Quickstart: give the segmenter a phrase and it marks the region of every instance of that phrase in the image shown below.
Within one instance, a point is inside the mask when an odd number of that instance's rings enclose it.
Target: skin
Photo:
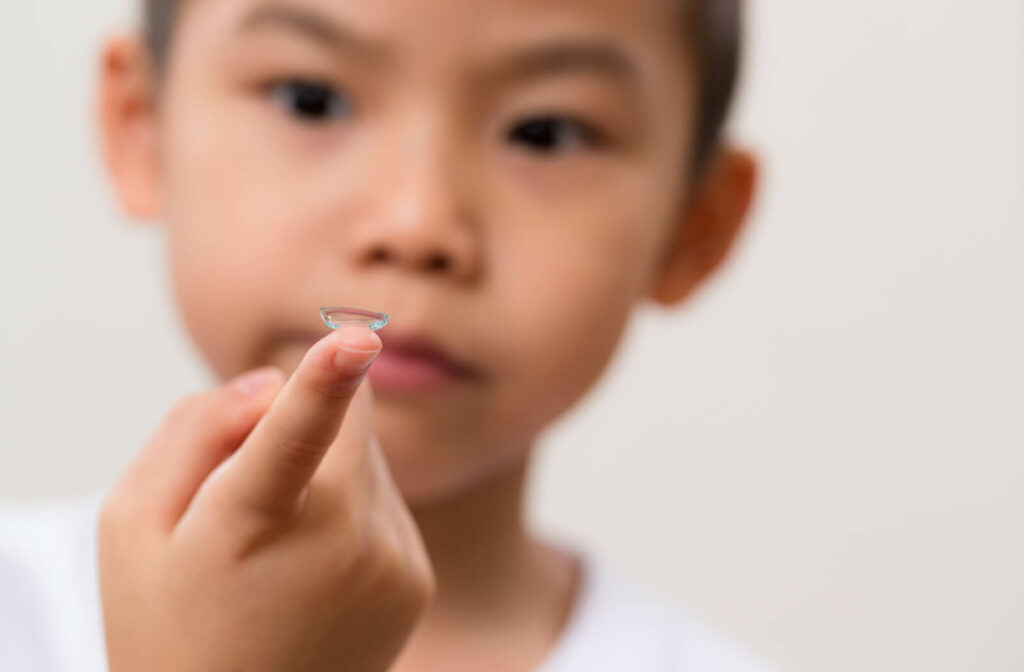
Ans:
[[[366,672],[387,670],[434,593],[434,578],[422,539],[391,478],[373,435],[372,401],[361,381],[381,345],[378,336],[359,326],[332,334],[311,348],[286,384],[281,370],[266,366],[209,392],[181,399],[103,501],[98,529],[98,559],[108,667],[111,672],[236,670],[316,672],[341,669]]]
[[[388,464],[372,480],[386,488],[393,478],[404,505],[361,502],[360,514],[399,529],[407,506],[416,522],[405,546],[424,542],[433,568],[398,593],[435,596],[428,609],[412,598],[389,643],[366,655],[399,670],[527,670],[544,658],[570,612],[578,578],[574,559],[535,540],[522,523],[521,500],[531,451],[539,434],[592,387],[606,368],[638,302],[679,305],[722,264],[746,219],[757,179],[752,156],[725,145],[700,176],[691,171],[694,69],[669,0],[489,0],[484,11],[480,0],[280,0],[272,12],[266,0],[191,0],[184,5],[169,62],[158,83],[137,35],[112,38],[104,49],[98,102],[104,156],[123,210],[134,217],[156,221],[166,231],[175,296],[189,335],[220,380],[268,365],[297,381],[311,352],[307,336],[324,334],[316,309],[325,305],[350,305],[390,313],[394,327],[427,332],[481,374],[442,394],[413,398],[380,393],[361,383],[373,428],[345,440],[344,404],[324,404],[342,431],[318,450],[365,455],[379,446]],[[295,112],[295,78],[329,85],[336,115],[314,122]],[[600,45],[618,57],[561,59],[561,66],[522,66],[526,54],[564,44]],[[296,10],[372,46],[364,50],[299,25]],[[515,134],[525,123],[553,117],[553,146]],[[125,488],[109,507],[111,519],[143,497],[144,487]],[[279,442],[312,420],[296,412],[280,422]],[[222,509],[238,508],[239,494],[211,486]],[[176,497],[193,498],[201,478],[194,476]],[[276,417],[266,400],[251,417]],[[406,642],[403,622],[420,623]],[[224,458],[203,461],[207,474]],[[204,579],[231,581],[226,571]],[[348,477],[323,480],[340,488]],[[309,571],[296,553],[293,567]]]

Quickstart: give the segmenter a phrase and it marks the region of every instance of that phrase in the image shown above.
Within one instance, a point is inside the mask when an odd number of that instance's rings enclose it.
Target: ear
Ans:
[[[664,305],[678,304],[685,299],[720,266],[733,246],[746,219],[753,199],[758,172],[756,159],[748,152],[725,146],[718,152],[709,165],[669,243],[649,293],[650,298]]]
[[[138,218],[153,218],[159,215],[159,165],[157,147],[156,91],[155,79],[147,49],[138,36],[119,36],[108,40],[103,49],[100,67],[97,109],[102,152],[107,169],[112,179],[121,207],[128,215]]]

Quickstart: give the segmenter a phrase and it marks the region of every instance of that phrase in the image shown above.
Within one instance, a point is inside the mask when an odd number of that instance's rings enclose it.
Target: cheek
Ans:
[[[632,308],[645,282],[656,238],[657,214],[643,206],[643,192],[622,190],[606,198],[588,199],[573,211],[564,211],[562,217],[545,217],[549,225],[506,243],[495,282],[505,289],[499,311],[506,326],[500,334],[507,351],[508,396],[504,398],[501,416],[538,430],[569,408],[603,372],[611,358],[627,324]]]
[[[215,108],[201,115],[186,107],[166,116],[163,142],[165,203],[171,271],[178,309],[196,346],[221,378],[231,376],[260,360],[261,342],[281,306],[289,303],[281,294],[294,266],[302,262],[303,251],[295,206],[303,199],[284,199],[279,179],[267,170],[274,163],[254,155],[260,143],[246,142],[245,133],[219,121]]]
[[[236,264],[214,253],[220,246],[213,245],[210,236],[204,236],[200,245],[189,228],[195,221],[187,222],[179,219],[170,225],[174,227],[170,234],[170,263],[176,302],[179,313],[194,344],[221,379],[228,377],[248,367],[248,352],[253,346],[246,334],[258,334],[254,322],[265,308],[259,304],[261,294],[254,291],[255,285]],[[225,276],[233,276],[233,281],[225,282]]]
[[[530,290],[528,304],[524,301],[519,312],[521,346],[516,388],[524,395],[520,403],[537,406],[540,421],[553,418],[574,402],[603,370],[611,356],[627,321],[632,306],[633,290],[627,274],[612,270],[623,261],[617,254],[593,254],[585,258],[562,253],[549,261],[555,266],[547,273],[548,282],[541,287],[537,280],[525,284],[523,290]]]

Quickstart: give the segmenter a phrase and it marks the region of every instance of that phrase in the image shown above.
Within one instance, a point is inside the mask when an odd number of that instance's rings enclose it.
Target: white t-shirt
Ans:
[[[107,672],[96,558],[96,522],[104,492],[84,497],[0,505],[0,670],[14,672]],[[582,586],[569,622],[559,641],[536,672],[764,672],[770,670],[705,624],[628,582],[603,560],[584,554]]]

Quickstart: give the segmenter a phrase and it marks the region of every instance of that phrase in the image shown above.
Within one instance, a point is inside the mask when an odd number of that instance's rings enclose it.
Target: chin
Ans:
[[[402,442],[400,443],[378,434],[382,451],[388,464],[391,475],[399,491],[410,508],[429,505],[450,499],[471,488],[475,479],[467,472],[465,464],[457,464],[451,457],[447,457],[421,442],[413,444]]]
[[[393,480],[410,509],[422,508],[459,498],[477,490],[515,468],[518,462],[502,459],[498,456],[486,454],[479,450],[464,452],[453,451],[453,447],[459,443],[433,444],[405,439],[387,433],[378,428],[378,437],[382,451],[388,463]]]

